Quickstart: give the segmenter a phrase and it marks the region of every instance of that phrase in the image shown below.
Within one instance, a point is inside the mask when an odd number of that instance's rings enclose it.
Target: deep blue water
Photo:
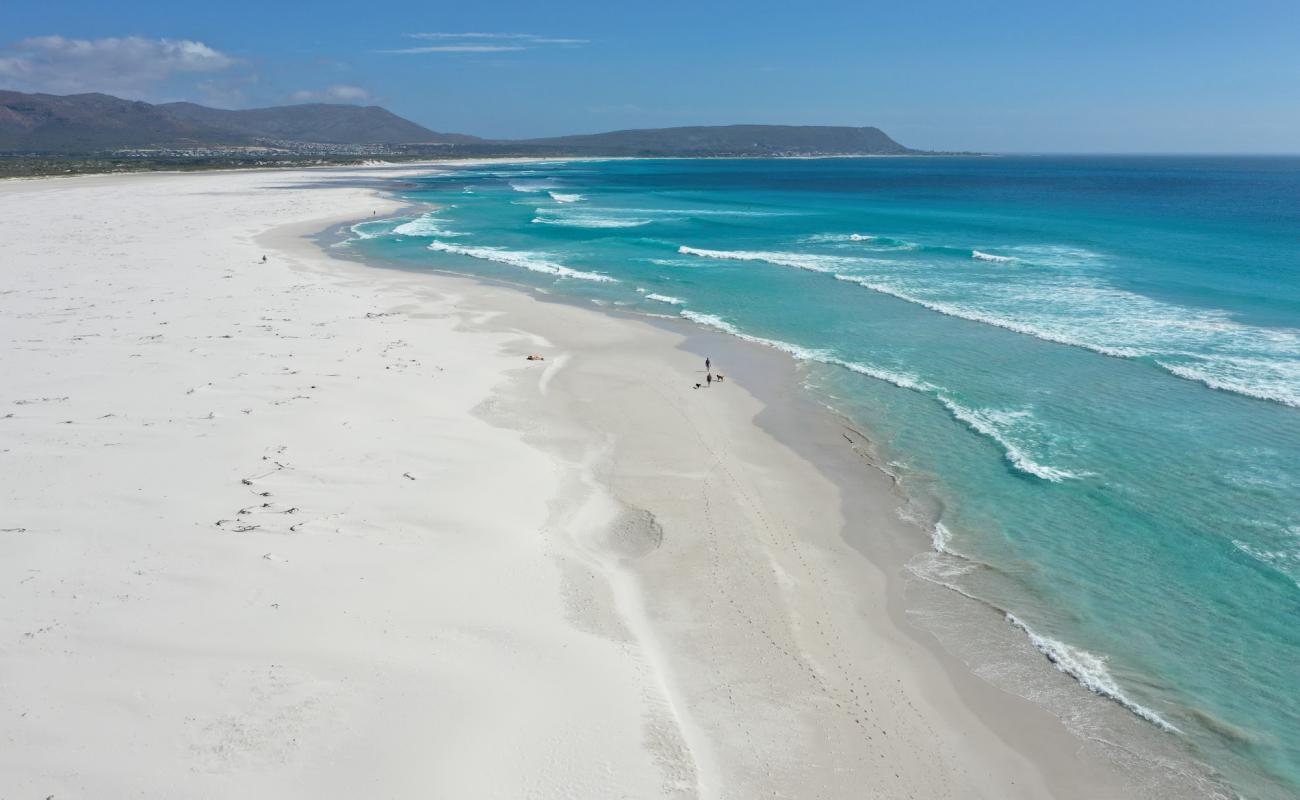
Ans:
[[[633,310],[674,315],[777,346],[810,363],[810,389],[869,428],[908,489],[931,498],[936,518],[923,520],[945,562],[934,576],[1010,612],[1039,648],[1083,683],[1147,720],[1155,735],[1178,737],[1250,797],[1300,795],[1300,219],[1300,158],[973,158],[794,160],[658,160],[497,165],[431,175],[409,197],[441,206],[430,215],[358,224],[348,246],[373,257],[509,280]]]

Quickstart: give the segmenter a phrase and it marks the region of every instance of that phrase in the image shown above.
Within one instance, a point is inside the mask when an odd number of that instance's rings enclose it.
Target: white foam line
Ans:
[[[938,388],[912,375],[885,370],[856,362],[852,362],[832,357],[827,359],[827,363],[837,365],[863,375],[890,383],[898,387],[915,391],[925,394],[929,394],[938,390]]]
[[[1108,346],[1052,332],[1036,326],[970,310],[948,303],[926,299],[903,290],[859,275],[836,273],[827,265],[844,260],[829,256],[759,251],[721,251],[681,246],[677,251],[682,254],[719,259],[747,261],[761,261],[781,266],[789,266],[821,273],[830,273],[838,280],[856,284],[864,288],[899,299],[948,316],[989,325],[1054,343],[1086,349],[1110,357],[1130,359],[1156,355],[1149,349]],[[1155,365],[1178,377],[1198,382],[1210,388],[1300,408],[1300,397],[1285,380],[1279,379],[1276,386],[1262,387],[1245,382],[1207,374],[1193,367],[1156,360]],[[992,256],[989,260],[1010,259],[1002,256]],[[1211,326],[1223,326],[1219,323],[1205,323]]]
[[[889,251],[907,251],[919,249],[920,245],[888,237],[869,234],[850,233],[850,234],[826,233],[810,235],[802,240],[811,243],[841,243],[845,242],[862,243],[871,243],[875,245],[872,249],[881,249]]]
[[[937,398],[950,412],[954,417],[975,431],[984,435],[1001,445],[1007,459],[1017,470],[1051,482],[1058,483],[1068,479],[1077,479],[1083,476],[1068,471],[1040,464],[1035,461],[1019,446],[1007,438],[997,426],[982,413],[965,407],[939,393]]]
[[[730,323],[714,315],[687,310],[682,310],[680,316],[698,323],[717,329],[741,339],[776,349],[785,352],[802,360],[814,360],[823,361],[830,356],[825,351],[806,348],[781,341],[756,336],[742,332]]]
[[[761,261],[784,266],[789,266],[821,273],[832,273],[831,269],[823,264],[825,257],[801,254],[755,251],[721,251],[681,246],[677,249],[679,254],[725,260],[750,261]]]
[[[514,191],[524,193],[539,193],[545,190],[552,188],[554,184],[549,180],[542,180],[538,181],[510,181],[509,185]]]
[[[1300,409],[1300,396],[1286,387],[1270,388],[1266,389],[1248,385],[1207,374],[1191,366],[1175,364],[1157,359],[1155,363],[1176,376],[1200,383],[1212,389],[1231,392]]]
[[[398,220],[392,219],[369,219],[354,224],[349,227],[349,231],[358,239],[369,239],[379,237],[382,233],[371,233],[360,229],[364,226],[368,226],[393,223]]]
[[[683,305],[685,301],[676,297],[663,295],[655,293],[649,293],[645,294],[646,299],[647,299],[672,305]]]
[[[1016,261],[1014,257],[1002,256],[988,253],[977,250],[972,250],[971,257],[978,260],[997,263],[1012,263]]]
[[[807,360],[842,367],[863,375],[887,382],[897,387],[932,396],[946,407],[953,416],[973,430],[991,439],[1001,447],[1008,462],[1019,471],[1047,481],[1056,483],[1087,476],[1037,463],[1019,446],[1010,440],[982,414],[955,403],[943,394],[941,389],[912,375],[894,372],[839,358],[822,349],[811,349],[781,341],[744,333],[730,323],[714,315],[684,309],[679,316],[746,340],[785,352],[800,360]]]
[[[949,553],[949,545],[951,541],[951,532],[940,522],[936,522],[932,529],[932,545],[934,550],[939,553]]]
[[[618,282],[615,278],[605,275],[576,270],[546,260],[530,253],[513,251],[494,247],[464,247],[436,240],[428,245],[429,250],[451,253],[505,264],[536,272],[550,274],[560,277],[602,282]]]
[[[1014,615],[1008,612],[1005,617],[1009,623],[1024,632],[1034,646],[1060,671],[1072,677],[1090,691],[1112,700],[1167,732],[1182,733],[1179,729],[1165,720],[1154,711],[1131,700],[1123,693],[1106,667],[1106,658],[1079,648],[1072,647],[1058,640],[1038,634]]]
[[[904,291],[859,276],[836,274],[835,279],[856,284],[866,289],[891,296],[945,315],[989,325],[1055,343],[1085,349],[1110,357],[1131,359],[1155,355],[1150,350],[1105,346],[1050,332],[1037,327],[967,310],[950,304],[923,299]],[[1288,382],[1279,379],[1278,386],[1261,387],[1204,373],[1191,366],[1175,364],[1155,358],[1151,363],[1180,378],[1201,383],[1209,388],[1278,403],[1290,407],[1300,408],[1300,397]]]
[[[622,213],[663,214],[678,216],[762,217],[781,216],[791,216],[803,213],[790,211],[781,212],[775,211],[752,211],[728,209],[683,209],[679,208],[603,207],[592,210]]]
[[[829,265],[860,263],[860,260],[795,253],[756,251],[721,251],[682,246],[677,250],[681,254],[728,260],[759,261],[833,275],[837,279],[920,306],[944,315],[989,325],[1054,343],[1086,349],[1110,357],[1130,359],[1155,356],[1157,352],[1149,348],[1107,346],[1001,317],[970,310],[948,303],[926,299],[898,288],[858,275],[835,273]],[[1300,396],[1286,372],[1261,385],[1259,380],[1249,381],[1211,374],[1193,366],[1170,363],[1164,360],[1153,360],[1155,365],[1180,378],[1201,383],[1209,388],[1300,408]],[[1233,324],[1212,320],[1188,320],[1183,323],[1183,328],[1233,332]],[[1016,261],[1014,258],[972,251],[972,257],[988,261]]]
[[[422,238],[427,237],[448,236],[455,237],[465,235],[458,232],[445,229],[439,224],[447,221],[432,215],[426,215],[397,226],[392,229],[392,233],[396,235]]]
[[[872,281],[862,276],[835,274],[837,280],[856,284],[866,289],[891,296],[945,315],[990,325],[1055,343],[1085,348],[1106,355],[1119,358],[1133,358],[1149,354],[1145,351],[1128,348],[1115,348],[1086,343],[1053,334],[1034,327],[974,312],[949,304],[924,299],[887,285]]]
[[[622,219],[580,215],[558,217],[538,216],[530,220],[534,224],[544,224],[570,227],[589,228],[626,228],[643,226],[649,224],[652,220],[636,219]]]

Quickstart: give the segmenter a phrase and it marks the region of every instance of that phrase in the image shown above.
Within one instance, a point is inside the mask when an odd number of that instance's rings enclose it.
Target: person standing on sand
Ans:
[[[706,366],[706,372],[710,372],[711,370],[711,362],[710,360],[707,356],[705,360]]]
[[[708,387],[712,388],[711,387],[713,380],[713,376],[711,372],[707,374],[707,381]]]

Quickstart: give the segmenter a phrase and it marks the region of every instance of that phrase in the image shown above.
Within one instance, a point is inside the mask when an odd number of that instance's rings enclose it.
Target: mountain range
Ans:
[[[130,149],[271,147],[292,150],[297,146],[338,147],[399,147],[408,153],[429,149],[474,153],[509,152],[588,155],[778,155],[914,153],[875,127],[748,125],[706,126],[632,130],[524,140],[491,140],[464,134],[435,132],[379,107],[316,103],[243,110],[223,110],[185,102],[157,104],[126,100],[103,94],[53,95],[0,91],[0,152],[85,155]]]

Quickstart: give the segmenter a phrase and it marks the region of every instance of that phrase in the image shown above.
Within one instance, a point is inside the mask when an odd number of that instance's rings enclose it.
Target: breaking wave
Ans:
[[[1212,389],[1232,392],[1262,400],[1271,401],[1300,409],[1300,361],[1276,361],[1267,359],[1222,357],[1206,359],[1190,354],[1184,354],[1186,361],[1179,363],[1157,358],[1156,363],[1171,373],[1188,380],[1197,381]]]
[[[467,247],[435,240],[428,246],[430,250],[455,254],[509,265],[535,272],[549,274],[559,277],[611,283],[619,282],[614,278],[601,274],[576,270],[547,260],[537,254],[494,247]]]
[[[680,298],[654,293],[645,294],[646,299],[668,304],[673,305],[682,305],[686,302]]]
[[[826,263],[829,257],[807,254],[758,251],[721,251],[681,246],[677,249],[679,254],[724,260],[751,261],[758,261],[824,273],[833,273],[833,268]]]
[[[1001,446],[1008,462],[1019,471],[1054,483],[1085,477],[1080,474],[1042,464],[1035,461],[1025,449],[1011,438],[1009,430],[1032,419],[1028,411],[973,410],[962,405],[940,393],[936,398],[957,419],[973,430],[993,440]]]
[[[441,227],[447,221],[431,215],[426,215],[392,228],[392,234],[413,237],[430,237],[447,236],[452,237],[463,236],[464,234]]]
[[[514,191],[524,193],[538,193],[552,189],[555,185],[554,180],[545,179],[534,181],[510,181],[509,184]]]
[[[921,248],[919,244],[895,238],[870,234],[851,233],[847,234],[835,233],[825,233],[806,237],[803,241],[810,243],[841,243],[848,242],[865,245],[869,245],[873,249],[896,250],[915,250]]]
[[[745,333],[729,322],[715,315],[687,310],[682,310],[680,316],[692,321],[721,331],[741,339],[772,348],[789,354],[800,360],[824,361],[828,356],[827,351],[808,348],[778,340],[761,337]]]
[[[1152,710],[1128,698],[1121,690],[1106,666],[1106,659],[1082,649],[1070,646],[1060,641],[1037,633],[1014,615],[1008,612],[1005,617],[1010,624],[1025,633],[1034,647],[1038,650],[1060,671],[1070,676],[1090,691],[1114,701],[1135,714],[1168,732],[1181,733],[1181,731]]]
[[[880,274],[878,261],[845,257],[785,252],[712,250],[680,246],[679,254],[727,260],[758,261],[832,275],[837,279],[949,316],[996,327],[1050,342],[1087,349],[1113,358],[1144,359],[1174,375],[1220,390],[1300,408],[1300,331],[1257,328],[1237,323],[1224,312],[1189,309],[1165,304],[1138,294],[1101,285],[1081,277],[1024,283],[984,282],[972,287],[956,284],[927,287],[899,285],[894,277]],[[972,289],[984,294],[959,302],[933,297],[935,292]],[[1073,251],[1081,257],[1093,255],[1085,251]]]
[[[348,241],[355,241],[373,239],[385,235],[388,231],[388,227],[395,220],[389,219],[377,220],[371,219],[351,225],[348,230],[351,234],[350,238],[338,244],[344,244]]]
[[[808,348],[782,341],[748,334],[720,317],[706,313],[684,310],[680,316],[745,340],[783,351],[799,359],[837,366],[902,388],[931,396],[940,403],[959,421],[975,432],[987,437],[1000,446],[1009,464],[1022,473],[1054,483],[1086,477],[1091,473],[1077,473],[1040,463],[1032,456],[1024,445],[1013,438],[1016,429],[1033,428],[1033,415],[1027,410],[1010,411],[968,408],[951,399],[945,390],[914,375],[843,359],[824,349]]]
[[[570,227],[599,229],[604,228],[627,228],[643,226],[653,221],[646,219],[604,217],[587,214],[566,214],[561,216],[548,216],[540,215],[530,220],[534,224],[543,224]],[[538,209],[539,212],[546,213],[542,210]]]

